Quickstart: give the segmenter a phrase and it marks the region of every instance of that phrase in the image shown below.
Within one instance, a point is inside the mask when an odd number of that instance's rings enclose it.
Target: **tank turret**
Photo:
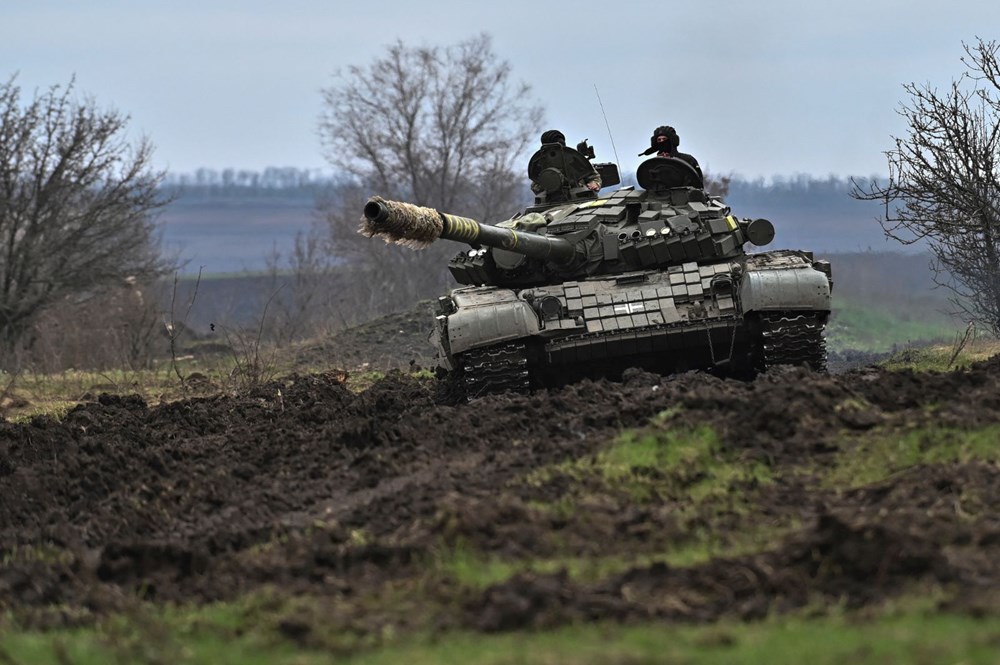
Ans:
[[[699,176],[683,161],[670,158],[653,158],[640,167],[639,179],[651,188],[646,191],[624,188],[607,196],[592,196],[556,203],[542,202],[495,226],[428,208],[374,197],[365,206],[361,233],[417,248],[440,239],[469,243],[472,249],[458,254],[448,265],[458,283],[521,286],[548,284],[568,279],[680,265],[687,262],[714,260],[742,255],[745,242],[764,246],[773,239],[774,227],[765,219],[737,219],[722,201],[703,193]]]
[[[364,207],[362,234],[417,248],[442,239],[469,244],[448,265],[460,287],[441,299],[434,336],[441,362],[469,397],[506,390],[521,390],[580,375],[614,375],[636,364],[662,372],[703,369],[748,376],[778,364],[806,364],[817,370],[826,369],[823,330],[830,311],[831,273],[829,263],[815,260],[810,252],[790,249],[747,254],[745,245],[768,245],[774,238],[774,226],[765,219],[738,218],[721,199],[705,192],[700,174],[684,160],[657,156],[642,163],[635,174],[640,188],[624,187],[607,194],[565,185],[584,171],[582,161],[568,179],[558,167],[565,156],[579,153],[560,146],[543,145],[528,172],[545,186],[533,205],[495,226],[425,207],[373,197]]]

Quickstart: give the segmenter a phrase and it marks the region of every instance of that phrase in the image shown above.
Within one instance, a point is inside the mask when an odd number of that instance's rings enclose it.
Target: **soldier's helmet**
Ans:
[[[558,130],[547,130],[541,134],[540,141],[542,145],[549,144],[558,143],[564,146],[566,145],[566,140],[564,134]]]

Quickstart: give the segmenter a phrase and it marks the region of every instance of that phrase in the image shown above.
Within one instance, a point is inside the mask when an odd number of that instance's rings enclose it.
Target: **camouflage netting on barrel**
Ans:
[[[424,248],[439,238],[443,229],[443,218],[437,210],[402,202],[387,200],[377,196],[369,198],[369,204],[380,204],[387,213],[373,219],[365,215],[358,232],[368,237],[379,237],[387,242],[415,248]]]

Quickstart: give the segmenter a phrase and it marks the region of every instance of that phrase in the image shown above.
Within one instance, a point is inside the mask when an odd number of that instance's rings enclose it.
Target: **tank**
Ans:
[[[744,247],[769,245],[775,233],[769,220],[737,217],[721,199],[706,192],[700,174],[684,160],[657,156],[641,163],[636,174],[637,185],[608,190],[621,182],[615,164],[597,164],[605,188],[597,193],[576,184],[593,170],[583,144],[576,150],[556,144],[543,146],[530,160],[528,172],[538,192],[533,205],[495,226],[424,207],[373,197],[365,205],[361,233],[416,247],[443,240],[469,244],[447,266],[460,286],[439,299],[432,337],[442,367],[468,399],[503,391],[524,391],[585,376],[617,376],[631,366],[666,373],[698,369],[747,378],[781,364],[806,365],[817,371],[826,371],[825,325],[831,310],[832,273],[830,264],[807,251],[788,249],[750,253]]]

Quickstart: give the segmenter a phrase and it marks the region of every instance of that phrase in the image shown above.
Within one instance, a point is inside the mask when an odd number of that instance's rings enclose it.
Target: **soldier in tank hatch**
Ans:
[[[695,157],[687,153],[678,152],[680,141],[679,136],[674,128],[670,126],[660,126],[655,129],[650,140],[650,147],[638,155],[645,156],[655,153],[659,157],[668,157],[680,159],[691,165],[697,172],[699,176],[704,177]]]
[[[601,188],[602,182],[601,176],[591,164],[592,173],[581,179],[576,183],[577,188],[585,186],[592,191],[597,191]],[[557,143],[565,147],[566,141],[564,134],[558,130],[547,130],[541,134],[540,141],[542,145]],[[531,185],[532,192],[537,194],[543,191],[542,187],[533,181]]]

